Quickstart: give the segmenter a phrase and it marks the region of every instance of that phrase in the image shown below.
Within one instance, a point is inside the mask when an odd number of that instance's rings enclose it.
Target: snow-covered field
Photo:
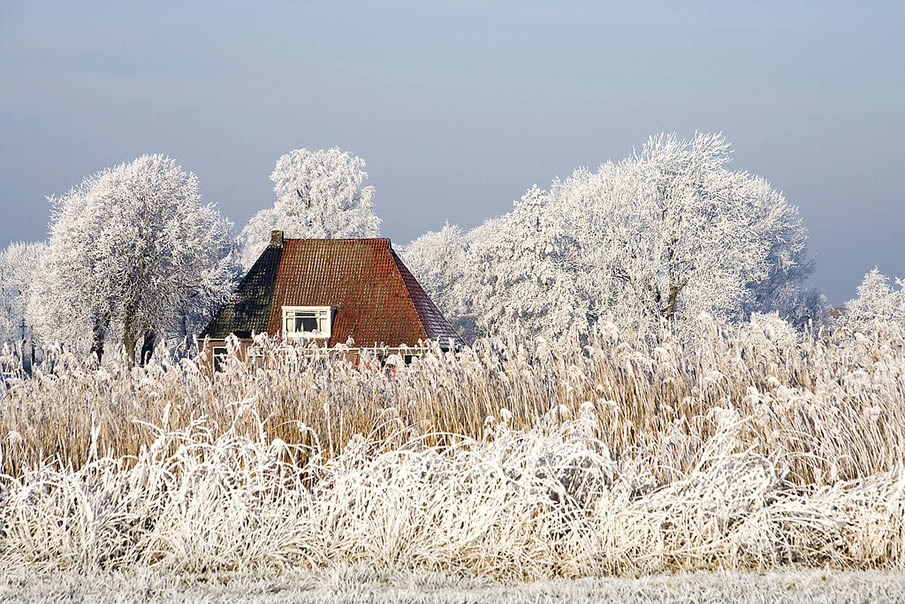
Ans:
[[[682,602],[747,603],[779,602],[893,602],[905,600],[905,572],[836,572],[824,570],[792,570],[757,573],[723,572],[702,572],[619,578],[548,581],[508,585],[458,580],[428,573],[380,574],[361,568],[346,568],[318,574],[296,574],[267,580],[251,576],[234,576],[198,581],[174,578],[149,573],[82,576],[74,573],[6,577],[0,584],[0,601],[35,602],[55,601],[113,603],[126,602],[233,602],[338,604],[343,603],[390,603],[413,602],[436,604],[504,604],[510,602]]]

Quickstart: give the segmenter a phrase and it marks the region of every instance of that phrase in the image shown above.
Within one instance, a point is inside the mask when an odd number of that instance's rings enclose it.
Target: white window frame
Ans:
[[[246,352],[246,358],[255,369],[266,367],[266,358],[262,349],[258,346],[250,346]]]
[[[285,337],[290,338],[327,339],[331,336],[332,329],[333,315],[335,307],[329,306],[282,306],[282,318],[281,329]],[[319,329],[315,331],[306,331],[298,332],[287,329],[290,319],[301,313],[313,313],[318,322]]]
[[[215,372],[222,372],[225,367],[225,363],[229,355],[229,351],[227,346],[214,346],[212,349],[212,367]]]

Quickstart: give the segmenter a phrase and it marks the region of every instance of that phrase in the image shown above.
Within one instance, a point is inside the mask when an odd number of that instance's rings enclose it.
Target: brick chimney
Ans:
[[[283,231],[279,230],[271,230],[271,236],[270,245],[277,247],[283,247],[284,239],[283,235]]]

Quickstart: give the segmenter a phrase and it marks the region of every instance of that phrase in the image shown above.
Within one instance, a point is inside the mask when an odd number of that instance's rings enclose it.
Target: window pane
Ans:
[[[332,312],[328,309],[315,308],[305,309],[283,307],[284,329],[285,334],[298,336],[303,335],[317,338],[330,337]]]
[[[297,332],[308,332],[317,331],[318,326],[317,319],[311,314],[304,315],[295,317],[296,324],[295,324]]]
[[[219,372],[223,371],[225,362],[227,355],[227,348],[223,347],[215,347],[213,350],[213,366],[215,372]]]

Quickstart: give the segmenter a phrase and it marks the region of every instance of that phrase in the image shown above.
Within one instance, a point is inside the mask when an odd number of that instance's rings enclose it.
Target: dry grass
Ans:
[[[0,503],[0,569],[64,570],[154,568],[176,573],[277,572],[355,564],[519,580],[675,569],[767,568],[790,564],[847,568],[902,568],[905,542],[905,438],[905,334],[896,328],[875,336],[802,337],[776,321],[765,318],[726,332],[702,321],[700,342],[685,349],[665,338],[655,349],[602,325],[586,348],[573,344],[551,350],[543,341],[526,349],[516,341],[486,341],[458,356],[436,354],[391,375],[324,359],[294,360],[275,356],[266,372],[231,361],[225,373],[210,377],[192,360],[163,359],[146,368],[89,368],[62,354],[53,371],[16,383],[0,404],[3,480]]]

